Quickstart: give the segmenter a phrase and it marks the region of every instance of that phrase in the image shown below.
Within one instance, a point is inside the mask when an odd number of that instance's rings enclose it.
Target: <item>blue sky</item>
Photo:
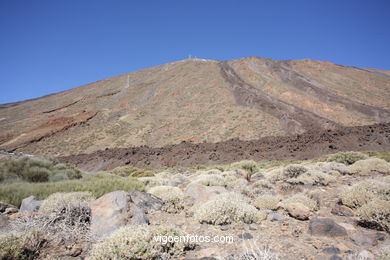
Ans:
[[[201,58],[226,60],[251,56],[267,57],[277,59],[298,59],[309,58],[319,60],[325,60],[339,64],[390,70],[390,1],[382,0],[337,0],[309,1],[292,0],[278,1],[180,0],[176,1],[120,0],[0,0],[0,104],[32,98],[68,89],[109,77],[140,69],[187,58],[189,54]]]

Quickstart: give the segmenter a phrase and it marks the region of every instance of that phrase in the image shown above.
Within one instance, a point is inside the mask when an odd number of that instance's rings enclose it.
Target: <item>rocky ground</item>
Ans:
[[[390,249],[390,216],[389,207],[374,207],[380,204],[389,205],[389,184],[390,164],[382,159],[371,158],[359,153],[350,153],[328,158],[327,162],[308,161],[297,164],[262,169],[253,160],[196,170],[166,170],[151,176],[137,178],[144,184],[146,192],[138,191],[114,191],[96,199],[87,193],[54,194],[42,202],[32,197],[25,199],[19,209],[5,203],[0,203],[0,224],[2,236],[34,228],[44,230],[43,239],[38,236],[32,240],[45,242],[35,244],[35,258],[71,259],[258,259],[330,259],[334,260],[341,259],[389,259]],[[190,246],[174,242],[165,247],[152,239],[152,235],[160,234],[167,226],[170,231],[164,234],[210,236],[232,236],[234,243],[196,243]],[[368,220],[362,209],[374,201],[373,213]],[[1,250],[4,258],[5,243],[0,241]],[[117,168],[116,172],[126,172],[127,167]],[[370,184],[361,190],[355,188],[362,184]],[[128,226],[125,235],[119,232]]]

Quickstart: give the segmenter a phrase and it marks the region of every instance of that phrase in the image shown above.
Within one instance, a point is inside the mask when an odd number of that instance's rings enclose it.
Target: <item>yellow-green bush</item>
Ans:
[[[343,164],[350,165],[360,160],[367,159],[368,157],[368,156],[360,152],[340,152],[338,153],[332,154],[328,156],[327,157],[327,161],[332,162],[345,163]]]
[[[184,240],[185,234],[180,230],[167,226],[151,226],[130,226],[121,228],[103,241],[95,245],[91,251],[90,256],[90,260],[120,259],[124,260],[141,259],[149,260],[160,259],[167,259],[172,258],[177,259],[184,254],[185,251],[194,248],[195,244]],[[180,237],[178,242],[166,242],[156,240],[157,237]]]
[[[266,209],[275,210],[279,207],[279,203],[281,200],[281,198],[279,196],[270,194],[263,194],[265,195],[261,195],[256,198],[255,199],[252,204],[258,209]]]
[[[247,171],[249,175],[251,175],[255,173],[259,170],[258,164],[255,161],[251,160],[244,160],[234,163],[233,162],[230,166],[231,169],[242,169]]]
[[[117,167],[109,172],[111,172],[113,174],[123,177],[150,177],[155,175],[155,171],[151,169],[141,169],[131,166],[119,166],[121,167]]]
[[[360,219],[369,224],[373,224],[388,232],[390,231],[390,201],[383,200],[379,199],[375,199],[373,200],[372,200],[366,204],[359,208],[357,212]]]
[[[223,225],[232,223],[236,222],[251,223],[256,223],[260,221],[259,211],[253,206],[248,204],[246,199],[240,194],[234,193],[225,193],[219,195],[213,199],[201,205],[195,210],[194,214],[194,218],[201,223],[205,223],[217,225]]]
[[[163,210],[169,213],[176,213],[180,211],[184,208],[183,201],[184,194],[183,193],[179,188],[170,186],[156,186],[151,188],[148,192],[162,199],[164,203]]]
[[[375,173],[390,174],[390,163],[382,159],[376,158],[371,158],[367,159],[358,161],[353,164],[349,166],[347,171],[349,174],[368,175]]]
[[[23,199],[32,195],[36,196],[39,199],[45,199],[50,195],[57,192],[80,192],[82,191],[91,192],[94,197],[99,197],[109,192],[119,190],[131,191],[134,190],[144,190],[142,183],[133,178],[126,178],[104,173],[100,173],[87,176],[81,179],[42,183],[22,183],[0,184],[0,201],[3,201],[19,207]]]

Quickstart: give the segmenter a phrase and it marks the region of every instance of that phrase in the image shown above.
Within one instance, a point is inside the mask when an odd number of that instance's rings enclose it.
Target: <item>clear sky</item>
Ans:
[[[109,77],[186,58],[190,55],[200,58],[226,60],[251,56],[267,57],[277,59],[298,59],[309,58],[319,60],[325,60],[339,64],[390,70],[390,0],[324,0],[320,1],[312,0],[305,1],[295,0],[240,1],[220,0],[137,0],[0,0],[0,104],[37,97],[71,88]]]

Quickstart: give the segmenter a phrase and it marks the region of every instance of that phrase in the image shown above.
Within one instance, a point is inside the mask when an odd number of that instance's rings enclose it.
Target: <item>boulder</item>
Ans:
[[[350,238],[356,245],[363,246],[373,247],[379,244],[375,233],[367,232],[358,232],[351,235]]]
[[[270,221],[274,222],[275,221],[280,221],[284,219],[284,215],[271,211],[268,215],[267,219]]]
[[[43,202],[43,200],[37,200],[35,196],[31,196],[22,200],[21,206],[19,211],[22,212],[31,212],[38,211],[40,207]]]
[[[345,228],[339,225],[333,220],[329,218],[314,218],[310,220],[309,225],[309,234],[315,236],[337,237],[340,237],[347,236],[347,232]]]
[[[340,216],[345,216],[350,217],[354,216],[354,214],[353,210],[348,207],[347,207],[343,205],[337,204],[332,208],[331,212],[332,214]]]
[[[227,191],[224,187],[220,186],[206,186],[201,184],[195,183],[191,183],[186,187],[185,191],[185,195],[193,199],[193,200],[194,205],[197,204],[206,202],[212,199],[218,195],[227,192]]]
[[[134,225],[147,225],[149,224],[149,220],[145,213],[145,211],[141,208],[133,204],[131,207],[130,211],[130,215],[131,219],[129,223],[129,224]]]
[[[138,207],[142,209],[147,213],[153,211],[160,211],[163,205],[163,201],[161,199],[154,195],[147,193],[139,191],[134,190],[134,191],[129,192],[132,202]]]
[[[91,203],[91,232],[94,236],[98,237],[102,237],[107,236],[119,228],[127,224],[131,216],[131,198],[129,193],[124,191],[115,191],[106,194]]]
[[[10,204],[3,202],[0,201],[0,213],[6,214],[10,214],[15,213],[18,211],[17,207],[14,206]]]
[[[285,208],[291,217],[295,218],[299,220],[308,220],[311,213],[309,208],[308,208],[304,205],[301,203],[288,203]]]

